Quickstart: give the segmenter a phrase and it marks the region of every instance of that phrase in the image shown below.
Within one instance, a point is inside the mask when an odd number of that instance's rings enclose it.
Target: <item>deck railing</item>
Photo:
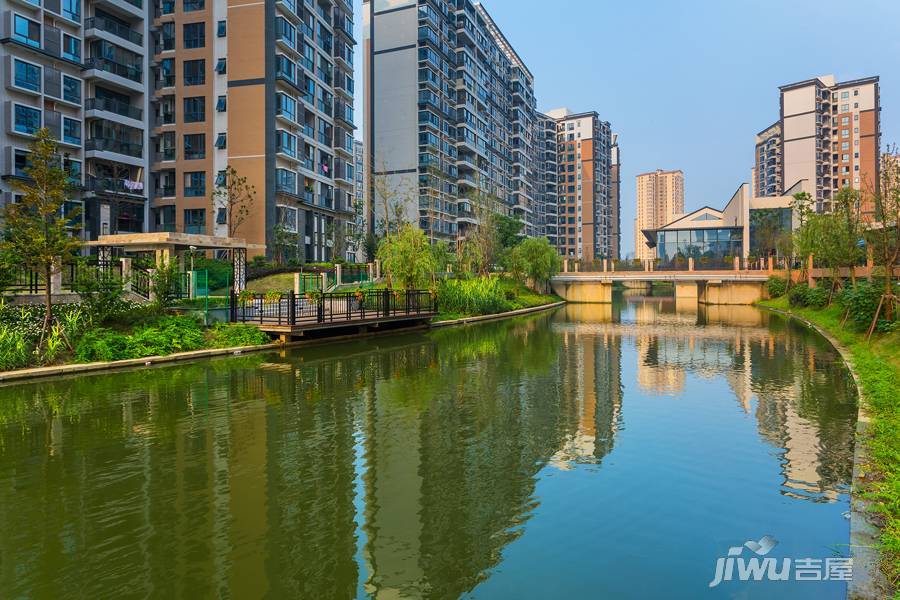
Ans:
[[[325,293],[313,292],[299,295],[290,290],[279,294],[250,294],[232,295],[231,304],[232,310],[231,321],[264,325],[293,326],[298,327],[322,324],[336,324],[421,315],[428,316],[437,313],[437,303],[433,294],[426,290],[364,290],[366,291]]]

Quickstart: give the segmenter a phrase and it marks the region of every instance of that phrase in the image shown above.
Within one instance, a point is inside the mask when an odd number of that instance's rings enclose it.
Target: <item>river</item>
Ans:
[[[0,597],[163,598],[557,598],[844,597],[847,587],[837,571],[849,543],[849,490],[857,409],[853,380],[828,342],[800,326],[751,307],[677,307],[673,299],[617,295],[612,305],[574,305],[518,319],[152,368],[0,387]],[[739,581],[738,571],[714,587],[718,562],[731,548],[744,560],[771,558],[809,565],[828,581],[796,581]],[[778,542],[768,553],[743,545],[767,535]]]

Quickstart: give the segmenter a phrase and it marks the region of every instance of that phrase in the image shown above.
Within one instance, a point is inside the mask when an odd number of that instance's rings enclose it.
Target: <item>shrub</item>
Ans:
[[[230,261],[227,261],[202,257],[197,257],[194,261],[194,268],[197,270],[206,270],[208,278],[208,290],[219,290],[227,288],[231,282],[232,276],[232,265]]]
[[[75,345],[75,358],[77,362],[111,361],[132,358],[128,353],[128,336],[105,328],[98,328],[89,331],[82,336]]]
[[[809,291],[808,284],[802,283],[791,288],[787,295],[790,307],[807,307],[807,295]]]
[[[127,351],[128,357],[134,358],[169,354],[202,348],[204,343],[203,330],[197,321],[189,317],[166,316],[159,319],[158,323],[137,328],[128,338]]]
[[[101,325],[114,316],[122,312],[122,298],[124,291],[124,282],[114,274],[105,272],[95,267],[84,267],[79,276],[74,283],[73,288],[78,295],[88,320],[95,325]]]
[[[883,292],[883,288],[880,282],[857,281],[856,285],[844,288],[839,296],[839,301],[849,312],[849,318],[860,328],[868,327],[872,322]],[[886,330],[889,326],[885,320],[885,325],[878,324],[879,330]]]
[[[818,286],[814,288],[808,288],[805,295],[806,306],[813,308],[822,308],[827,305],[830,293],[830,288],[821,286]]]
[[[778,298],[784,296],[787,290],[787,281],[783,278],[776,276],[770,276],[767,282],[767,288],[770,298]]]
[[[206,333],[207,347],[214,348],[228,348],[246,346],[262,345],[271,342],[269,336],[254,326],[243,324],[233,324],[217,323]]]
[[[496,278],[481,277],[467,280],[446,280],[441,283],[437,292],[437,298],[439,307],[442,312],[469,315],[493,314],[512,310],[513,305],[507,298],[506,291]]]

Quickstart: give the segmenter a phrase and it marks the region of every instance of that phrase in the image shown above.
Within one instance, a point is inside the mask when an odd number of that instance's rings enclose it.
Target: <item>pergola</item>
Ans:
[[[85,246],[98,248],[98,257],[101,263],[109,261],[112,257],[114,247],[129,252],[154,252],[155,264],[168,263],[174,259],[179,261],[179,265],[183,271],[184,251],[207,250],[228,251],[232,259],[234,290],[238,293],[246,287],[246,263],[248,250],[265,250],[265,245],[252,244],[243,239],[171,232],[154,232],[110,235],[102,235],[95,241],[87,242]]]

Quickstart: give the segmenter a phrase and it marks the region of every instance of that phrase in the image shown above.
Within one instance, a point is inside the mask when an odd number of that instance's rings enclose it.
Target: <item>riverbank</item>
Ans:
[[[854,510],[862,509],[868,521],[878,528],[879,567],[891,589],[896,590],[900,581],[900,450],[900,332],[877,334],[867,343],[864,333],[853,332],[848,324],[842,325],[843,313],[840,307],[833,305],[820,310],[808,308],[790,307],[786,297],[759,302],[759,306],[799,319],[822,333],[832,341],[850,365],[859,388],[861,397],[860,427],[858,431],[858,440],[864,442],[857,449],[853,482]]]
[[[395,330],[373,331],[363,334],[357,333],[284,343],[278,342],[264,343],[226,347],[204,348],[161,355],[151,355],[128,359],[84,362],[74,362],[4,371],[0,371],[0,384],[24,382],[28,380],[85,373],[150,367],[155,365],[255,352],[276,350],[288,347],[304,346],[357,339],[390,333],[396,333],[422,328],[420,327]],[[566,302],[552,296],[534,295],[548,301],[505,312],[483,315],[472,315],[461,317],[453,315],[440,315],[429,323],[427,327],[445,327],[482,321],[516,317],[561,306]],[[234,325],[229,327],[251,328],[247,325]],[[182,320],[188,317],[177,317]]]

